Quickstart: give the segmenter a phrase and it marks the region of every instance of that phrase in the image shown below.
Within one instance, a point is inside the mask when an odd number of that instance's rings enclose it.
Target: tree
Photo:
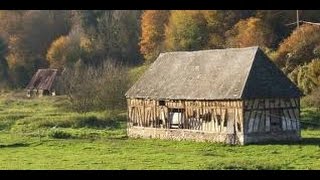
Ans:
[[[200,12],[204,15],[205,20],[206,18],[207,29],[209,36],[207,47],[211,49],[212,48],[222,48],[226,47],[225,40],[225,32],[226,32],[232,28],[238,21],[244,18],[246,18],[253,14],[253,11],[247,10],[204,10]]]
[[[271,44],[273,40],[273,34],[269,26],[260,19],[252,17],[244,20],[241,20],[227,33],[229,37],[228,37],[227,41],[228,47],[240,47],[259,46],[265,48],[270,47]]]
[[[172,51],[177,50],[198,50],[203,48],[206,44],[208,38],[208,34],[206,30],[206,21],[201,11],[197,10],[175,10],[171,12],[168,24],[165,29],[165,46],[166,50]]]
[[[69,43],[69,38],[66,36],[60,36],[58,39],[53,42],[48,50],[46,57],[50,64],[50,67],[62,69],[67,60],[66,59],[66,52],[65,52],[68,47]]]
[[[167,24],[169,15],[169,11],[161,10],[147,10],[145,11],[144,11],[141,17],[141,40],[139,44],[140,46],[140,50],[141,54],[143,54],[146,62],[150,62],[154,61],[159,54],[164,49],[163,45],[165,32],[165,25]]]
[[[37,68],[44,68],[48,65],[45,60],[46,52],[50,45],[53,40],[69,31],[69,15],[68,11],[42,11],[30,10],[28,11],[20,11],[6,12],[1,15],[8,16],[11,21],[4,21],[5,25],[2,30],[7,32],[7,35],[9,50],[7,58],[10,71],[12,79],[17,80],[22,79],[23,83],[14,81],[13,84],[19,84],[24,87],[26,84],[24,79],[30,79],[33,74]],[[13,77],[12,76],[17,73],[22,75],[18,75],[21,77],[26,76],[23,78]],[[24,69],[20,72],[13,72],[18,69]],[[21,74],[23,71],[25,74]]]
[[[7,52],[7,46],[3,38],[0,38],[0,89],[6,87],[8,83],[8,66],[6,58],[5,59]]]
[[[72,65],[76,63],[80,58],[86,59],[86,58],[90,52],[91,54],[93,47],[93,45],[89,38],[88,39],[85,35],[78,31],[74,30],[72,30],[68,36],[62,36],[60,37],[51,44],[50,48],[49,48],[46,56],[51,68],[57,68],[62,70],[64,67]]]
[[[303,100],[303,102],[307,104],[307,105],[312,107],[316,107],[317,111],[320,111],[320,87],[319,87],[315,89],[311,92],[311,94],[306,96]]]
[[[273,49],[278,48],[278,46],[281,41],[289,36],[292,30],[294,30],[295,25],[289,26],[285,25],[296,21],[296,10],[256,10],[255,16],[254,17],[261,19],[264,23],[268,25],[269,29],[273,32],[273,40],[270,46]]]
[[[320,87],[320,59],[315,59],[310,62],[310,63],[303,65],[299,66],[288,75],[291,80],[296,83],[301,90],[306,94],[310,94],[313,90],[319,87]]]
[[[284,69],[285,73],[289,73],[294,70],[297,66],[302,65],[311,61],[311,60],[319,57],[318,51],[320,46],[320,27],[312,25],[305,24],[301,25],[299,29],[295,29],[290,36],[283,41],[280,45],[277,51],[274,59],[278,66]]]
[[[140,15],[140,11],[115,10],[107,11],[97,10],[92,11],[74,11],[73,16],[74,22],[73,24],[80,27],[83,31],[86,36],[91,40],[89,41],[95,42],[92,53],[87,58],[87,60],[96,65],[100,63],[100,64],[107,59],[115,59],[124,63],[133,64],[138,63],[140,58],[139,47],[140,23],[139,19]]]

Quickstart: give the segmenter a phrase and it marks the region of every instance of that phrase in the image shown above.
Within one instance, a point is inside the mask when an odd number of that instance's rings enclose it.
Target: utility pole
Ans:
[[[297,30],[299,27],[299,10],[296,10],[296,14],[297,22]]]

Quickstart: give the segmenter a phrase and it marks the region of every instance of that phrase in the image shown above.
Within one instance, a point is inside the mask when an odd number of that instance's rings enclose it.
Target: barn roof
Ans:
[[[38,69],[38,71],[36,72],[27,86],[26,89],[33,89],[46,90],[50,90],[51,88],[52,87],[57,75],[57,69]]]
[[[183,52],[175,52],[161,53],[156,60],[145,73],[126,93],[126,97],[131,98],[170,99],[216,100],[229,99],[258,98],[285,97],[299,97],[301,94],[300,90],[279,70],[258,47],[249,47],[247,48],[237,48],[223,49]]]

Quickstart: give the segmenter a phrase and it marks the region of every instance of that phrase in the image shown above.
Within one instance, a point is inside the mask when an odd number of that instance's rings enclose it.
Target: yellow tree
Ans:
[[[168,24],[165,29],[165,48],[170,51],[177,50],[194,50],[203,49],[206,45],[208,39],[208,35],[206,27],[206,21],[201,11],[197,10],[175,10],[171,12]]]
[[[152,62],[159,54],[163,49],[164,33],[165,24],[167,23],[169,14],[169,11],[163,10],[147,10],[145,11],[144,11],[141,17],[141,40],[139,44],[140,46],[140,52],[144,55],[144,59],[148,62]]]
[[[211,49],[214,48],[221,48],[225,47],[225,32],[229,30],[241,19],[247,18],[253,14],[253,11],[247,10],[202,10],[201,12],[203,15],[206,21],[208,37],[207,48]]]
[[[61,69],[66,62],[67,61],[66,56],[66,49],[68,48],[70,39],[66,36],[61,36],[53,42],[48,50],[46,57],[50,64],[50,67],[54,68],[58,68]]]
[[[273,38],[273,34],[269,26],[260,19],[252,17],[244,20],[241,20],[230,30],[226,33],[227,35],[227,46],[232,47],[240,47],[259,46],[265,48],[269,47],[271,45]]]

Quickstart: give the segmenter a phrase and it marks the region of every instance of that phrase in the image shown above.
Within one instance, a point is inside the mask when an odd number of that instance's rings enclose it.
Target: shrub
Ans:
[[[59,139],[67,139],[72,137],[73,136],[69,133],[65,132],[61,130],[52,130],[54,131],[50,131],[48,135],[49,137]]]
[[[87,117],[78,117],[75,122],[74,127],[79,128],[83,127],[96,128],[116,127],[118,123],[115,118],[107,119],[100,119],[95,116],[89,116]]]
[[[314,90],[313,90],[311,94],[302,99],[302,104],[303,104],[310,107],[314,107],[318,110],[316,111],[320,111],[320,87],[319,87]]]
[[[318,59],[314,59],[309,63],[302,66],[299,66],[295,69],[288,75],[291,80],[296,83],[301,90],[306,94],[310,94],[313,90],[320,86],[320,60]]]
[[[125,108],[126,102],[124,95],[128,88],[130,84],[130,80],[127,74],[128,72],[126,68],[111,61],[108,61],[98,67],[87,65],[85,65],[81,60],[76,63],[74,67],[67,69],[64,71],[60,80],[62,85],[61,90],[65,92],[69,98],[71,105],[73,109],[79,112],[88,112],[94,110],[117,109]]]

